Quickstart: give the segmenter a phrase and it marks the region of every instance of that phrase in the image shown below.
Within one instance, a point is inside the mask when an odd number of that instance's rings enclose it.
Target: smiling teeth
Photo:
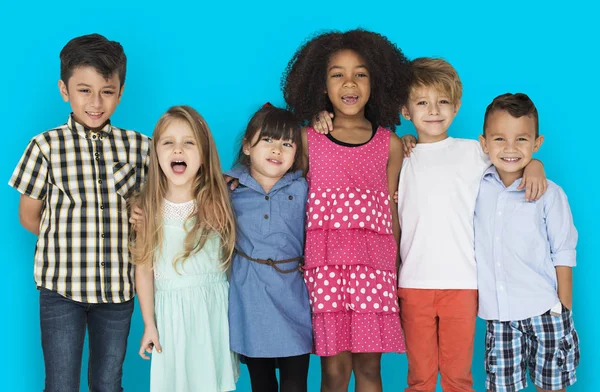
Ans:
[[[519,160],[519,158],[501,158],[504,160],[510,162],[515,162]]]

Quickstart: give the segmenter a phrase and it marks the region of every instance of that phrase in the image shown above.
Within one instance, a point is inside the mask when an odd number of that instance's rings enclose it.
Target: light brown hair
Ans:
[[[438,91],[448,95],[453,104],[457,105],[462,96],[462,83],[456,70],[444,59],[438,58],[421,57],[416,59],[411,62],[412,74],[412,78],[410,86],[410,94],[415,89],[421,87],[430,88],[434,88]]]
[[[212,235],[219,235],[221,242],[221,259],[223,268],[227,269],[230,264],[235,244],[235,224],[227,186],[224,180],[216,147],[210,130],[204,118],[195,110],[188,106],[173,106],[157,121],[152,138],[152,148],[154,153],[162,133],[172,122],[181,121],[187,123],[193,131],[199,149],[201,164],[192,188],[195,196],[195,209],[186,222],[187,233],[182,254],[178,255],[173,262],[175,266],[200,250]],[[162,209],[168,187],[167,179],[161,168],[157,157],[153,156],[150,161],[147,181],[135,203],[144,211],[144,222],[132,245],[133,260],[135,264],[147,264],[153,262],[156,254],[160,253],[163,239]]]

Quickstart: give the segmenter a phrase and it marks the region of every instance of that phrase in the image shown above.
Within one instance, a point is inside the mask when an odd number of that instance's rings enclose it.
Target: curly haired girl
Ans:
[[[382,35],[364,30],[354,30],[343,33],[328,32],[315,37],[300,47],[288,65],[282,81],[284,96],[289,108],[301,121],[308,122],[317,113],[323,110],[334,112],[333,131],[324,136],[309,126],[303,131],[304,159],[309,185],[307,211],[305,261],[305,277],[311,305],[314,340],[314,353],[322,357],[322,391],[347,391],[352,370],[355,376],[356,391],[380,391],[382,387],[380,371],[381,352],[405,352],[396,296],[397,272],[397,246],[400,234],[396,209],[391,207],[390,195],[396,191],[403,158],[403,143],[392,131],[400,122],[399,109],[407,99],[410,70],[408,61],[400,50]]]

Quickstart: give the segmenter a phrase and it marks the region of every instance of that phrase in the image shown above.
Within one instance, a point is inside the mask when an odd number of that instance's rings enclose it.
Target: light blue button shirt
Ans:
[[[516,321],[543,314],[558,302],[557,287],[556,266],[574,267],[576,263],[576,246],[578,237],[566,195],[562,189],[549,180],[547,192],[536,202],[525,202],[525,190],[516,190],[522,179],[517,180],[507,188],[503,183],[493,165],[485,173],[482,180],[476,205],[474,220],[476,261],[477,265],[479,297],[479,316],[485,320]]]

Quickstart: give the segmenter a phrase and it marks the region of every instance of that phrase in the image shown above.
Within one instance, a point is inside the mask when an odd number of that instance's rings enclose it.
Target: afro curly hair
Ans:
[[[301,122],[306,123],[321,110],[334,111],[327,94],[322,93],[326,90],[326,77],[328,62],[333,54],[343,50],[352,50],[364,59],[371,78],[371,91],[369,100],[365,108],[365,117],[372,123],[395,130],[396,125],[400,124],[400,109],[407,101],[411,74],[410,63],[399,48],[382,35],[361,29],[357,29],[345,32],[331,31],[316,35],[303,44],[296,52],[290,61],[282,77],[281,86],[288,109],[292,111]]]

